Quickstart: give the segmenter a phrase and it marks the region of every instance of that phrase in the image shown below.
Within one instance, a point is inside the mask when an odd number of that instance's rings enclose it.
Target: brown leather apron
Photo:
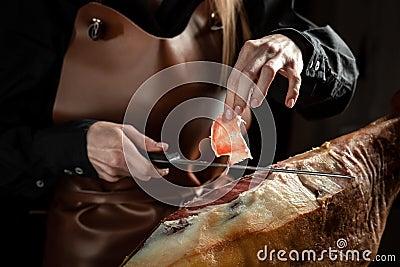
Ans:
[[[82,118],[88,118],[122,123],[130,98],[145,80],[162,69],[179,63],[198,60],[221,61],[221,52],[222,32],[210,30],[209,20],[211,11],[206,1],[196,9],[184,31],[173,38],[158,38],[147,33],[117,11],[97,3],[90,3],[80,9],[76,18],[72,39],[64,59],[61,78],[55,102],[53,116],[55,124]],[[97,179],[81,177],[68,177],[61,181],[57,189],[49,214],[44,261],[44,265],[49,267],[118,266],[123,260],[151,231],[165,217],[176,208],[156,201],[141,190],[130,177],[115,183],[110,183]],[[179,87],[165,96],[155,107],[149,119],[150,123],[146,129],[146,135],[156,140],[160,140],[160,133],[163,121],[171,110],[180,103],[192,98],[202,96],[212,97],[223,101],[224,93],[222,89],[208,84],[190,84]],[[203,138],[208,137],[211,121],[206,119],[199,119],[183,129],[181,136],[182,152],[189,158],[195,158],[198,154],[198,144]],[[167,179],[183,185],[195,185],[188,177],[188,173],[172,168]],[[216,176],[215,171],[204,170],[198,176],[201,183]],[[99,21],[103,31],[98,35]]]

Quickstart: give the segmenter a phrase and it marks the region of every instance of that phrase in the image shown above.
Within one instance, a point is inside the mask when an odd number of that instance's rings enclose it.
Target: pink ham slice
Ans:
[[[373,259],[377,252],[380,241],[391,206],[400,189],[400,117],[387,117],[380,119],[359,130],[325,143],[321,146],[278,163],[279,168],[301,169],[354,175],[355,179],[345,179],[291,174],[287,173],[257,174],[241,178],[234,187],[223,198],[208,204],[203,204],[209,195],[197,200],[201,205],[197,207],[183,207],[163,220],[146,242],[124,261],[123,266],[253,266],[273,264],[277,266],[289,266],[302,263],[290,261],[288,253],[293,250],[301,252],[310,250],[317,252],[317,261],[307,261],[315,266],[365,266],[369,264],[368,258]],[[330,259],[327,254],[320,260],[321,252],[328,249],[354,252],[359,251],[359,261],[342,262],[336,252],[336,260]],[[278,260],[276,253],[280,250],[284,250],[287,261]],[[275,256],[265,255],[266,247],[269,252],[275,249]],[[252,182],[259,185],[251,186]],[[295,260],[297,254],[292,254]]]
[[[241,132],[241,126],[244,122],[240,116],[236,116],[233,120],[227,121],[223,120],[221,115],[214,121],[211,130],[211,145],[214,152],[217,157],[224,155],[230,156],[229,157],[228,165],[231,166],[248,158],[252,158],[250,151],[245,141]]]

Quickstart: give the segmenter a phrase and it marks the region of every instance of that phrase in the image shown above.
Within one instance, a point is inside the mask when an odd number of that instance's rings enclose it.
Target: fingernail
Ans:
[[[241,111],[243,110],[241,106],[235,106],[235,110],[234,108],[236,114],[239,115],[243,112]]]
[[[293,108],[293,107],[295,103],[293,98],[292,98],[288,100],[287,105],[289,108]]]
[[[163,176],[168,175],[169,171],[168,167],[167,169],[162,169],[161,172],[162,177]]]
[[[225,112],[225,119],[228,120],[228,121],[233,119],[233,112],[229,107]]]
[[[251,107],[254,108],[258,107],[259,102],[258,99],[254,98],[252,98],[250,102]]]

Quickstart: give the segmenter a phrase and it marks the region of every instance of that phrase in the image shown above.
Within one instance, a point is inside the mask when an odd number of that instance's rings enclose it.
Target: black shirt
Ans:
[[[51,191],[59,178],[69,174],[87,176],[96,178],[97,174],[88,160],[86,148],[86,130],[95,121],[89,120],[75,121],[55,126],[52,121],[52,110],[57,88],[64,54],[67,48],[77,10],[88,1],[70,0],[5,0],[2,4],[0,19],[0,167],[0,195],[5,196],[14,196],[36,198]],[[298,15],[293,9],[293,0],[249,0],[244,2],[252,33],[252,38],[258,38],[273,33],[281,33],[291,38],[302,49],[304,65],[299,101],[294,108],[307,119],[316,119],[338,114],[346,108],[354,93],[358,72],[353,54],[343,41],[329,26],[319,27]],[[145,0],[128,1],[118,0],[104,0],[104,4],[115,8],[126,15],[145,30],[159,36],[173,36],[182,31],[200,0],[164,0],[155,14]],[[286,89],[270,90],[270,94],[279,101],[283,101]]]

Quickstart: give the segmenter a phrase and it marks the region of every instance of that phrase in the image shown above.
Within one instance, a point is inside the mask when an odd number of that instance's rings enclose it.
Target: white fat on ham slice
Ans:
[[[222,115],[221,114],[213,123],[211,130],[211,145],[214,152],[217,157],[224,155],[230,156],[229,157],[228,165],[231,166],[248,158],[252,159],[250,151],[244,139],[240,128],[243,123],[245,123],[241,116],[237,116],[233,119],[229,121],[223,120]]]

